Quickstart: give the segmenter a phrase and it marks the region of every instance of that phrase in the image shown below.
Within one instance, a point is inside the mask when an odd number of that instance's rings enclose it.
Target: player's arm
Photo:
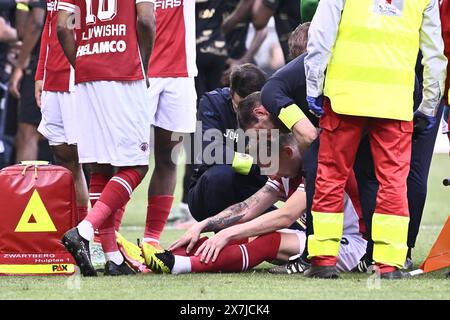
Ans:
[[[23,42],[17,61],[16,67],[23,69],[27,68],[30,56],[34,48],[38,42],[40,38],[41,34],[45,21],[46,14],[45,1],[38,6],[35,5],[31,6],[30,4],[30,14],[25,25],[22,41]]]
[[[40,38],[42,28],[45,20],[46,10],[40,7],[35,7],[31,12],[30,17],[27,22],[24,33],[23,41],[18,58],[16,63],[16,67],[12,75],[10,82],[10,91],[13,96],[18,97],[20,96],[19,89],[20,91],[20,83],[23,77],[23,70],[27,68],[29,63],[30,57],[33,50]]]
[[[43,31],[42,30],[40,49],[38,63],[36,71],[35,80],[35,97],[37,105],[40,109],[41,105],[41,99],[43,88],[43,82],[45,70],[45,63],[47,56],[47,48],[49,40],[49,32],[50,22],[49,15],[47,15]]]
[[[76,54],[77,47],[75,37],[74,30],[71,28],[69,23],[70,19],[73,19],[74,12],[66,10],[66,6],[62,8],[61,5],[58,9],[57,32],[58,39],[63,50],[69,62],[73,67],[75,66]]]
[[[266,185],[257,192],[246,200],[231,206],[220,213],[201,222],[204,224],[203,232],[216,232],[229,227],[238,223],[242,223],[254,219],[260,215],[271,206],[281,199],[280,194],[278,191],[267,185]]]
[[[222,27],[223,33],[227,34],[235,28],[237,24],[244,22],[251,18],[252,14],[252,8],[255,0],[241,0],[236,7],[236,8],[223,22]]]
[[[239,60],[231,59],[231,58],[227,60],[227,64],[231,67],[228,71],[227,69],[228,76],[230,74],[233,67],[239,65],[252,62],[255,55],[256,55],[260,48],[262,44],[265,40],[267,36],[268,32],[268,28],[266,28],[259,30],[255,30],[255,32],[252,40],[250,46],[246,52],[243,57],[242,56]]]
[[[30,8],[28,5],[29,1],[22,1],[16,0],[15,24],[14,24],[17,31],[17,35],[18,39],[22,40],[24,37],[25,32],[27,24],[28,19],[29,21],[30,12]]]
[[[302,190],[297,190],[288,200],[282,208],[273,211],[260,216],[252,220],[242,224],[232,226],[221,231],[203,243],[198,249],[195,254],[197,256],[201,254],[201,261],[208,263],[211,258],[214,263],[222,249],[228,242],[232,240],[245,238],[263,235],[272,232],[285,228],[287,228],[298,219],[306,208],[306,193]]]
[[[262,0],[255,0],[253,5],[252,12],[252,21],[254,26],[258,31],[258,29],[262,29],[266,27],[271,17],[275,14],[276,10],[276,8],[267,6],[267,4]]]
[[[13,42],[17,41],[17,31],[8,24],[3,17],[0,17],[0,42],[10,43]]]
[[[150,58],[153,49],[156,26],[154,10],[154,0],[136,0],[137,18],[137,30],[139,47],[141,55],[143,62],[143,66],[146,73],[147,71]]]
[[[187,246],[186,252],[189,253],[191,249],[195,246],[202,232],[218,231],[231,226],[237,223],[242,223],[252,219],[260,215],[272,205],[276,203],[281,197],[279,191],[267,185],[266,185],[248,199],[237,204],[231,206],[215,216],[209,218],[195,224],[187,230],[183,236],[172,244],[169,248],[169,250],[173,250],[177,248]]]
[[[299,218],[306,208],[306,193],[302,190],[297,190],[286,202],[282,208],[270,212],[245,223],[233,226],[227,229],[222,230],[227,236],[229,240],[258,236],[286,228],[288,228]]]

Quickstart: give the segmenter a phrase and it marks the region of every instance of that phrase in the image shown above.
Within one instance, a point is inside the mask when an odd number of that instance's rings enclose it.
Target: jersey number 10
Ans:
[[[110,21],[116,16],[117,12],[117,0],[86,0],[86,8],[87,12],[86,17],[86,24],[88,25],[95,24],[97,17],[101,21]],[[97,16],[93,15],[92,2],[95,1],[99,1]],[[106,1],[106,6],[104,5]]]

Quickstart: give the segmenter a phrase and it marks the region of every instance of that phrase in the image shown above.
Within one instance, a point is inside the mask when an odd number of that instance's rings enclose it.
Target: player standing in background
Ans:
[[[28,4],[22,3],[18,4],[16,11],[17,20],[24,22],[22,27],[18,29],[18,34],[19,38],[23,43],[21,47],[14,71],[11,76],[9,90],[13,96],[20,99],[19,111],[18,128],[16,136],[16,162],[38,159],[39,143],[41,137],[37,129],[41,119],[41,113],[36,103],[34,94],[35,90],[35,74],[39,56],[40,46],[39,41],[46,14],[46,0],[30,0]]]
[[[208,92],[223,86],[230,86],[229,82],[230,75],[233,67],[239,65],[252,62],[255,55],[266,38],[267,30],[263,29],[255,32],[249,48],[246,47],[246,40],[251,20],[249,16],[246,21],[237,24],[232,30],[227,30],[225,35],[222,29],[222,23],[234,10],[240,0],[231,0],[227,1],[217,0],[196,0],[196,42],[198,75],[195,79],[197,98]],[[190,163],[187,163],[183,182],[183,195],[182,200],[179,206],[183,216],[178,222],[192,222],[192,218],[188,206],[188,194],[191,183],[191,178],[194,172],[194,159],[192,158]],[[190,150],[192,157],[195,151]],[[195,137],[191,134],[191,140]],[[179,227],[183,224],[177,224]]]
[[[196,9],[197,60],[197,65],[199,73],[196,79],[196,90],[199,97],[205,93],[216,89],[220,87],[223,74],[227,67],[231,68],[234,66],[247,63],[254,63],[253,59],[267,35],[267,30],[264,28],[255,33],[249,49],[246,48],[246,41],[250,23],[252,18],[249,16],[241,22],[237,23],[230,29],[222,29],[222,24],[226,19],[235,9],[240,0],[223,1],[219,0],[209,0],[207,1],[197,0]],[[229,78],[231,70],[229,69],[225,76]],[[229,86],[228,78],[225,85]]]
[[[176,180],[177,165],[173,161],[178,158],[180,149],[178,145],[183,141],[172,141],[173,133],[189,134],[195,132],[196,122],[196,95],[194,78],[197,74],[196,59],[195,18],[195,0],[187,0],[169,1],[155,1],[156,25],[155,47],[152,54],[148,71],[150,83],[150,99],[151,121],[154,128],[155,146],[155,168],[153,172],[148,190],[148,205],[143,247],[148,243],[158,246],[160,235],[165,225],[173,203]]]
[[[231,16],[224,25],[224,29],[229,30],[246,19],[251,15],[253,24],[256,30],[260,30],[266,27],[271,17],[273,16],[275,20],[275,26],[284,57],[286,62],[290,62],[288,40],[291,33],[301,22],[300,11],[300,5],[299,0],[241,0],[241,1]]]
[[[80,224],[66,233],[62,240],[67,249],[74,257],[84,276],[96,276],[96,272],[92,265],[89,250],[89,243],[94,235],[94,230],[100,229],[100,237],[107,261],[104,274],[110,275],[133,274],[134,272],[126,262],[117,245],[114,224],[115,213],[128,202],[133,191],[141,182],[148,170],[150,126],[150,112],[144,71],[147,67],[152,50],[155,29],[154,0],[117,1],[91,0],[65,0],[58,3],[58,38],[69,61],[75,68],[75,74],[78,124],[80,128],[78,132],[78,147],[80,163],[90,163],[94,172],[111,171],[111,167],[118,169],[116,174],[108,181],[93,208]],[[76,40],[72,25],[75,20]]]
[[[73,90],[73,71],[58,41],[57,34],[57,1],[47,0],[47,15],[41,39],[41,45],[36,74],[35,95],[37,105],[41,108],[42,116],[38,131],[48,139],[54,155],[56,163],[70,170],[73,175],[77,199],[78,216],[80,221],[87,216],[88,198],[85,177],[78,159],[76,128],[77,124]]]

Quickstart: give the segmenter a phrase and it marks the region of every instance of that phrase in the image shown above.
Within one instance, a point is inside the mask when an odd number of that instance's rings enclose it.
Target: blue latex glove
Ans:
[[[315,115],[316,117],[320,117],[324,114],[323,105],[323,96],[315,97],[313,97],[307,96],[307,100],[309,109],[311,113]]]
[[[425,135],[433,128],[436,123],[436,117],[432,116],[425,115],[425,114],[418,110],[414,112],[414,135],[418,136],[419,135]]]

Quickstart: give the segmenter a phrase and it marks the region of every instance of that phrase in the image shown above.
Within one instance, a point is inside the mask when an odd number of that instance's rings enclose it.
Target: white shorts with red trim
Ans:
[[[109,164],[120,167],[127,166],[148,165],[149,161],[150,129],[150,111],[148,99],[148,93],[144,80],[124,82],[112,81],[99,81],[76,84],[78,136],[78,149],[80,163],[90,163]]]
[[[41,109],[42,117],[38,130],[42,135],[48,139],[51,146],[66,144],[72,145],[77,143],[77,123],[75,105],[75,96],[73,92],[59,92],[43,91],[41,99],[42,103]]]
[[[191,133],[195,132],[196,126],[196,104],[197,98],[194,78],[188,77],[182,77],[178,78],[150,78],[150,109],[152,113],[152,125],[169,131],[181,133]]]

